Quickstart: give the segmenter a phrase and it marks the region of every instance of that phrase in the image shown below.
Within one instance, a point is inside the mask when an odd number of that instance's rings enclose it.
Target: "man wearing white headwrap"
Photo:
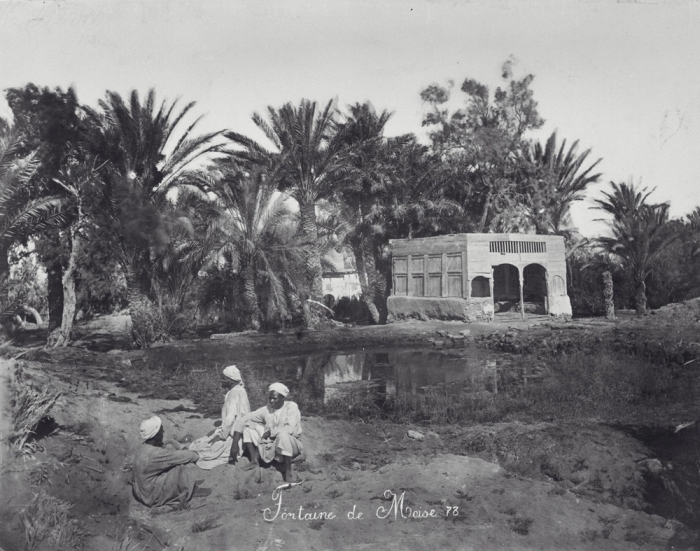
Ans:
[[[190,444],[189,449],[199,453],[200,458],[197,462],[197,466],[205,470],[209,470],[219,465],[225,464],[229,459],[232,442],[233,426],[236,420],[250,412],[250,406],[247,394],[243,384],[240,372],[235,365],[230,365],[223,370],[222,377],[222,386],[228,390],[224,400],[221,415],[221,426],[207,435],[196,440]]]
[[[195,490],[195,485],[188,476],[184,468],[186,464],[196,462],[200,456],[194,451],[165,448],[163,444],[164,434],[162,423],[159,417],[155,416],[142,422],[140,428],[140,435],[143,442],[135,455],[132,467],[132,479],[131,484],[134,497],[143,504],[150,507],[164,505],[178,501],[182,505],[186,504],[192,496]],[[206,495],[205,491],[200,495]]]
[[[303,447],[299,439],[302,433],[300,411],[295,402],[285,400],[289,393],[289,389],[281,383],[273,383],[269,388],[269,404],[237,420],[233,428],[233,443],[229,462],[235,464],[239,455],[239,441],[243,440],[243,445],[250,455],[250,464],[243,469],[251,469],[257,467],[259,460],[266,465],[274,460],[282,464],[282,472],[285,483],[292,480],[292,459],[302,453]]]

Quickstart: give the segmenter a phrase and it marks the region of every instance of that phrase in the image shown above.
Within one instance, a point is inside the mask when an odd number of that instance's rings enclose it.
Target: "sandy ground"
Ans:
[[[133,542],[120,550],[271,550],[382,549],[490,550],[511,549],[583,550],[688,548],[681,523],[642,512],[643,465],[649,452],[634,439],[596,426],[526,425],[517,423],[435,429],[390,425],[371,425],[303,416],[304,443],[308,458],[296,469],[302,484],[281,492],[281,503],[272,500],[273,490],[283,482],[280,474],[273,469],[262,471],[262,482],[255,481],[255,473],[226,465],[207,472],[189,465],[190,475],[213,490],[210,497],[193,499],[188,510],[150,510],[133,501],[127,484],[129,456],[138,444],[139,421],[156,413],[163,419],[166,434],[185,442],[210,432],[216,419],[205,418],[186,400],[156,400],[129,393],[100,375],[101,370],[120,361],[120,355],[95,353],[87,357],[94,367],[89,371],[61,360],[20,361],[31,383],[60,390],[63,394],[52,412],[60,429],[41,441],[43,450],[28,458],[2,454],[0,521],[0,549],[7,551],[27,548],[17,515],[40,488],[74,504],[72,512],[85,526],[84,550],[116,550],[130,526]],[[309,346],[309,341],[332,342],[341,348],[353,339],[423,339],[438,327],[459,331],[459,324],[410,324],[356,329],[353,337],[306,335],[288,340],[290,348]],[[278,340],[242,336],[241,355],[261,353]],[[407,429],[417,429],[426,434],[423,442],[407,438]],[[541,450],[547,450],[553,464],[542,465]],[[37,549],[52,549],[47,539]],[[505,438],[511,445],[498,448]],[[196,530],[207,522],[206,531]]]

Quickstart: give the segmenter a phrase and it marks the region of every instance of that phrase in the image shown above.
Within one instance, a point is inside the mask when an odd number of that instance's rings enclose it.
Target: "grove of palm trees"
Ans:
[[[422,91],[427,144],[412,135],[385,137],[384,130],[393,113],[376,111],[370,102],[344,106],[307,100],[270,107],[252,117],[264,137],[258,140],[229,129],[198,135],[195,102],[182,106],[148,91],[144,98],[135,89],[126,98],[109,90],[95,108],[80,103],[75,89],[43,88],[31,84],[5,92],[15,120],[2,126],[2,252],[4,329],[9,335],[16,315],[26,316],[27,306],[48,319],[46,338],[50,346],[68,346],[75,320],[126,309],[131,318],[132,341],[138,348],[196,333],[198,326],[216,326],[220,331],[277,330],[283,327],[317,327],[333,315],[324,305],[321,274],[332,270],[326,255],[335,252],[351,258],[361,284],[361,308],[356,309],[354,323],[384,323],[390,284],[388,240],[463,232],[509,232],[565,235],[567,242],[570,289],[575,315],[603,314],[602,272],[613,272],[616,308],[636,308],[638,312],[697,296],[697,233],[692,220],[670,220],[667,204],[655,204],[640,183],[614,181],[596,202],[610,230],[599,239],[583,238],[571,222],[570,207],[604,179],[590,151],[553,133],[544,143],[531,136],[544,122],[530,86],[534,76],[514,80],[509,64],[504,65],[504,86],[495,91],[469,78],[461,86],[462,107],[451,111],[446,106],[452,91],[434,84]],[[20,265],[31,261],[36,268],[33,282],[16,276]],[[29,284],[35,291],[29,296],[19,290]]]

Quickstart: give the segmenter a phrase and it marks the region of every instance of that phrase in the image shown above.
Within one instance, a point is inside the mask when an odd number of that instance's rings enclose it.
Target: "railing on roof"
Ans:
[[[538,253],[546,253],[546,242],[542,241],[490,241],[490,252],[503,254]]]

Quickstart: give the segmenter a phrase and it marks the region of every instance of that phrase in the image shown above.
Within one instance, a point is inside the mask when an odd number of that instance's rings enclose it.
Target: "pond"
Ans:
[[[515,386],[534,384],[544,376],[546,371],[542,365],[530,358],[500,354],[474,348],[464,348],[451,350],[399,349],[362,350],[338,354],[312,354],[294,357],[278,358],[250,362],[256,371],[260,382],[278,380],[286,384],[295,395],[306,394],[308,398],[325,402],[345,391],[365,388],[381,395],[416,395],[433,389],[448,392],[486,392],[497,394]]]
[[[164,371],[177,377],[187,371],[218,378],[218,372],[226,365],[235,362],[241,370],[249,395],[262,400],[268,384],[275,381],[283,382],[290,388],[293,400],[304,402],[326,402],[346,391],[364,388],[377,394],[390,396],[417,395],[433,390],[448,392],[467,392],[499,394],[521,386],[535,384],[549,373],[542,362],[530,357],[513,355],[472,347],[437,349],[388,347],[369,350],[361,349],[341,352],[311,353],[290,356],[276,355],[238,359],[235,346],[220,345],[177,351],[158,349],[148,351],[145,363],[152,368],[159,365]],[[215,406],[220,408],[217,395]]]

